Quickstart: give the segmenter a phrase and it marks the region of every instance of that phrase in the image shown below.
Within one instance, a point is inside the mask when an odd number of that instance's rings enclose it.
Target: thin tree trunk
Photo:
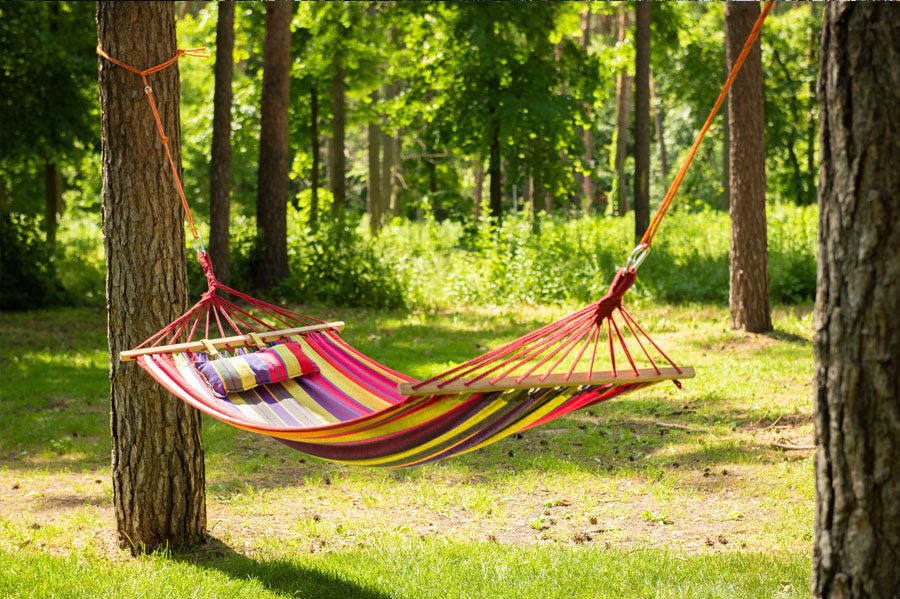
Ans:
[[[55,247],[56,239],[56,235],[58,224],[57,219],[58,215],[62,213],[62,175],[56,164],[52,162],[46,162],[44,172],[45,200],[45,220],[44,225],[46,236],[46,241],[51,250]]]
[[[427,151],[428,157],[426,160],[426,167],[428,174],[428,181],[429,203],[431,213],[433,218],[437,219],[439,207],[437,203],[437,195],[438,187],[436,167],[436,163],[434,157],[436,150],[430,146]]]
[[[897,117],[900,87],[885,83],[900,80],[900,12],[878,3],[827,3],[820,36],[818,93],[820,122],[819,221],[817,293],[814,324],[816,457],[816,524],[813,551],[813,595],[817,598],[897,598],[900,591],[900,321],[897,312],[900,289],[900,230],[896,223],[900,208],[900,171],[895,164],[900,151],[900,121]]]
[[[378,122],[371,119],[367,126],[367,147],[368,169],[367,192],[367,209],[369,217],[369,228],[372,235],[377,234],[381,227],[382,188],[380,154],[381,131]],[[373,105],[377,104],[378,98],[378,91],[373,91],[370,95]]]
[[[723,113],[722,171],[722,195],[721,202],[722,210],[726,213],[730,211],[731,201],[730,158],[731,139],[730,130],[730,92],[724,100],[721,106]],[[728,78],[730,71],[728,55],[726,51],[724,55],[723,76],[723,82]]]
[[[335,66],[336,70],[332,78],[332,108],[333,112],[332,127],[332,137],[329,148],[329,159],[330,163],[329,174],[331,190],[333,195],[333,203],[331,209],[332,214],[336,214],[344,210],[346,206],[346,185],[345,174],[346,170],[345,147],[345,101],[344,94],[345,88],[343,66],[338,58]]]
[[[615,175],[615,190],[617,198],[617,212],[620,216],[626,214],[629,208],[628,197],[625,176],[625,167],[628,129],[630,116],[631,94],[631,78],[624,67],[617,76],[616,89],[616,143],[614,163]],[[618,34],[618,43],[624,43],[628,24],[627,9],[627,3],[623,2],[620,7]]]
[[[394,158],[391,181],[391,212],[393,216],[398,217],[403,216],[403,200],[402,191],[404,187],[402,169],[403,164],[402,151],[402,144],[399,132],[391,138],[392,153]]]
[[[590,214],[595,197],[593,174],[592,137],[590,124],[588,122],[582,131],[582,137],[584,148],[584,164],[588,170],[587,174],[583,175],[582,185],[583,201],[582,206],[584,215]],[[589,3],[581,16],[582,38],[581,43],[586,54],[588,53],[590,44],[591,22],[591,9]],[[584,107],[589,120],[593,117],[591,103],[585,102]]]
[[[649,225],[649,185],[650,151],[650,38],[651,4],[650,0],[643,0],[635,4],[636,17],[635,36],[636,55],[635,62],[635,85],[634,89],[635,109],[635,161],[634,184],[635,240],[639,241]]]
[[[308,223],[311,230],[315,231],[317,229],[319,208],[318,193],[320,184],[319,179],[320,164],[321,160],[320,155],[320,142],[318,130],[319,109],[318,106],[318,91],[315,83],[313,82],[310,88],[310,139],[312,155],[311,178],[311,190],[309,219]]]
[[[110,356],[110,391],[113,497],[119,544],[135,553],[151,551],[159,546],[184,547],[204,541],[206,525],[204,455],[201,442],[199,413],[152,381],[134,362],[120,362],[118,353],[134,347],[182,313],[187,308],[187,281],[183,210],[138,76],[101,58],[99,76],[101,115],[103,183],[103,226],[107,271],[108,336]],[[98,44],[112,56],[141,70],[161,63],[176,55],[174,7],[171,2],[97,2]],[[178,68],[176,64],[148,77],[176,164],[180,164],[180,142]]]
[[[810,76],[808,85],[809,100],[807,110],[807,120],[806,135],[807,139],[806,166],[806,179],[808,183],[804,186],[806,197],[804,203],[813,203],[816,197],[815,180],[815,169],[816,133],[818,118],[818,110],[815,79]],[[807,31],[807,68],[810,73],[815,72],[817,61],[815,32],[811,26]],[[815,18],[816,14],[816,6],[810,2],[810,12]]]
[[[650,81],[651,91],[654,101],[655,130],[656,134],[659,152],[661,172],[664,179],[668,182],[669,169],[664,132],[664,114],[658,88],[655,83],[652,76]]]
[[[489,189],[489,199],[491,216],[499,222],[502,220],[502,194],[501,171],[500,138],[499,140],[499,123],[496,116],[493,116],[491,120],[491,138],[488,173],[490,178]]]
[[[381,179],[382,191],[381,196],[382,214],[387,214],[389,217],[393,215],[393,200],[394,183],[393,178],[396,159],[394,152],[396,146],[393,142],[393,138],[388,131],[388,129],[385,125],[381,130],[381,142],[383,155],[382,162]],[[384,84],[384,89],[385,99],[389,101],[395,98],[398,91],[398,83]]]
[[[732,328],[762,333],[771,329],[767,259],[765,187],[765,153],[762,69],[760,43],[757,39],[729,93],[731,210],[730,279],[730,311]],[[759,4],[754,2],[725,3],[726,49],[729,66],[733,65],[751,31],[760,11]]]
[[[261,115],[257,210],[257,258],[254,270],[254,281],[257,287],[264,289],[270,288],[289,275],[286,238],[287,228],[288,172],[288,119],[291,54],[290,26],[292,14],[291,2],[271,2],[266,4],[266,26],[264,42],[263,71],[260,115]]]
[[[210,167],[210,234],[209,253],[218,279],[225,284],[230,283],[230,263],[229,256],[230,234],[230,195],[231,149],[232,95],[234,29],[234,1],[217,2],[218,11],[217,20],[214,105],[213,128]]]

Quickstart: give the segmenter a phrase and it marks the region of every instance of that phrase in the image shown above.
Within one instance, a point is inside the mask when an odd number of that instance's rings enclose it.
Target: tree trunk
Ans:
[[[722,190],[721,205],[724,212],[730,212],[731,198],[730,163],[730,149],[731,145],[730,126],[730,111],[729,107],[730,101],[730,94],[727,94],[721,106],[723,113],[723,131],[722,154]],[[728,78],[730,71],[728,56],[726,51],[724,59],[723,72],[723,83]]]
[[[329,172],[330,184],[333,197],[333,203],[331,209],[332,214],[336,214],[344,209],[346,205],[346,188],[345,173],[346,169],[345,150],[345,124],[344,73],[342,64],[339,59],[335,64],[336,70],[332,78],[332,101],[333,105],[332,136],[329,146],[329,159],[330,165]]]
[[[900,295],[900,229],[895,225],[900,211],[900,169],[895,168],[900,149],[900,125],[896,108],[900,103],[900,87],[890,83],[900,80],[900,12],[880,4],[828,3],[820,35],[818,91],[820,122],[819,226],[817,292],[814,323],[816,459],[816,529],[813,553],[813,593],[816,598],[896,598],[900,589],[900,322],[896,314]]]
[[[229,258],[230,232],[230,189],[233,57],[234,33],[234,1],[217,2],[218,12],[217,21],[213,130],[210,169],[210,232],[209,253],[218,279],[225,284],[230,283],[230,262]]]
[[[588,171],[583,177],[582,184],[583,202],[582,206],[584,214],[589,215],[592,211],[592,207],[595,197],[593,174],[592,137],[590,124],[588,122],[582,131],[582,137],[584,148],[584,164]],[[582,35],[581,43],[586,54],[588,53],[590,44],[591,20],[591,9],[589,3],[581,17]],[[590,121],[592,117],[592,107],[590,102],[585,102],[584,107]]]
[[[436,168],[436,164],[434,156],[436,152],[434,148],[429,146],[427,149],[427,157],[425,162],[428,175],[428,181],[429,203],[431,213],[433,218],[437,218],[439,207],[437,203],[437,197],[438,185]]]
[[[617,212],[620,216],[625,214],[629,210],[627,189],[625,177],[625,167],[628,130],[630,117],[631,89],[632,83],[626,69],[622,68],[617,76],[616,89],[616,128],[615,133],[616,143],[614,163],[615,175],[615,190],[617,198]],[[618,40],[620,44],[624,43],[628,24],[627,9],[627,3],[623,2],[620,7],[618,34]]]
[[[636,46],[634,96],[635,104],[635,161],[634,184],[635,238],[639,242],[649,225],[649,184],[650,150],[650,36],[651,4],[650,0],[636,2],[635,48]]]
[[[318,92],[315,82],[310,86],[310,129],[312,158],[311,177],[311,190],[309,219],[308,223],[311,230],[315,231],[317,227],[319,205],[318,201],[320,160],[320,142],[318,130],[319,109],[318,106]]]
[[[499,222],[502,220],[502,200],[501,163],[499,132],[499,123],[495,115],[491,122],[491,138],[488,173],[490,178],[489,189],[489,200],[491,216]]]
[[[473,161],[473,166],[474,188],[473,192],[474,210],[474,215],[476,220],[481,219],[481,207],[483,199],[483,186],[485,173],[482,154],[478,154]]]
[[[56,164],[52,162],[47,162],[44,169],[45,195],[45,225],[46,241],[51,250],[55,247],[58,215],[62,213],[62,176]]]
[[[119,543],[136,554],[167,545],[175,547],[194,545],[204,540],[206,526],[204,456],[201,442],[199,413],[152,381],[134,362],[120,362],[118,353],[134,347],[187,309],[187,282],[183,208],[138,76],[101,58],[99,74],[102,142],[103,187],[102,196],[104,244],[106,254],[113,495]],[[176,54],[174,8],[171,2],[97,2],[98,44],[112,56],[141,70],[159,64]],[[178,67],[174,65],[148,77],[176,164],[180,164],[180,145]]]
[[[806,180],[805,191],[806,197],[804,203],[811,203],[815,201],[816,193],[814,184],[815,162],[815,146],[818,117],[816,89],[816,81],[811,76],[808,83],[809,100],[807,110],[807,120],[806,135],[807,139],[806,166]],[[815,37],[814,29],[810,26],[807,31],[807,68],[809,73],[814,72],[817,64]],[[816,6],[810,2],[810,11],[814,18],[816,14]]]
[[[664,134],[664,114],[661,103],[661,99],[658,88],[655,84],[652,76],[650,82],[651,88],[651,92],[654,102],[655,129],[659,152],[661,174],[668,184],[669,167]]]
[[[288,276],[287,241],[288,159],[288,120],[291,50],[290,26],[292,15],[292,4],[285,2],[271,2],[266,4],[266,24],[264,41],[263,72],[260,113],[261,117],[257,209],[257,257],[253,280],[258,288],[269,289]]]
[[[730,277],[730,311],[732,328],[762,333],[771,329],[768,287],[765,188],[765,157],[762,68],[760,43],[757,39],[729,92],[731,210]],[[747,39],[760,12],[759,4],[755,2],[730,2],[725,4],[726,52],[729,68],[733,65]]]
[[[393,138],[389,132],[387,127],[382,127],[381,133],[382,157],[381,182],[382,187],[381,198],[382,214],[388,214],[388,219],[393,215],[394,197],[393,199],[394,185],[394,172],[396,159],[394,150],[395,146]],[[387,101],[393,100],[396,96],[399,90],[399,84],[394,83],[384,85],[384,94]]]
[[[367,124],[367,150],[368,168],[367,191],[367,210],[369,217],[369,228],[372,235],[377,234],[381,227],[381,208],[382,202],[381,198],[382,188],[380,154],[381,130],[378,122],[373,119]],[[377,90],[369,94],[374,107],[378,100]]]

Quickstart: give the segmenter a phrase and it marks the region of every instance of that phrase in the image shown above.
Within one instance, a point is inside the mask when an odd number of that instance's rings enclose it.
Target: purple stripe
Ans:
[[[308,339],[313,347],[320,353],[334,361],[346,374],[361,386],[367,389],[372,393],[391,403],[396,403],[403,400],[405,396],[399,395],[397,391],[397,382],[387,378],[373,370],[367,365],[348,353],[324,335],[318,335],[313,339]]]
[[[305,392],[320,406],[340,422],[351,420],[363,415],[371,414],[372,410],[359,403],[336,387],[323,375],[308,375],[295,380]]]

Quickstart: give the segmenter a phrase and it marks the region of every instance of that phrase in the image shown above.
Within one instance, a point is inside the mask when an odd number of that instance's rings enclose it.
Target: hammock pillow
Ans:
[[[229,393],[249,390],[258,386],[278,382],[319,371],[317,365],[304,354],[299,343],[291,341],[248,354],[202,362],[194,362],[194,366],[213,390],[223,396]]]

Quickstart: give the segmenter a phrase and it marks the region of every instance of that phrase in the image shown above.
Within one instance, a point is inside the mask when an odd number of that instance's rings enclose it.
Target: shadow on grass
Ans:
[[[343,599],[351,597],[361,599],[386,599],[390,596],[383,593],[331,574],[297,564],[285,559],[269,560],[258,560],[237,552],[222,541],[214,537],[210,537],[205,545],[193,551],[169,554],[172,559],[204,569],[217,571],[235,580],[256,581],[274,593],[280,593],[287,596],[314,597],[318,599]]]

